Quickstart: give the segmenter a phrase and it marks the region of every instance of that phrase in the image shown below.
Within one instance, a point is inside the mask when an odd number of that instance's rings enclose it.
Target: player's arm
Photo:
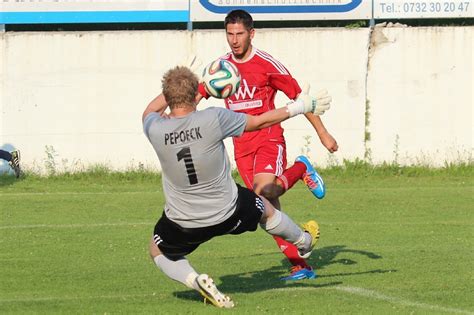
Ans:
[[[160,94],[151,101],[146,108],[142,115],[142,122],[148,114],[152,112],[156,112],[160,114],[161,115],[163,115],[165,111],[168,106],[164,96],[163,94]],[[195,101],[197,105],[199,102],[203,97],[198,93],[197,93]]]
[[[142,121],[144,121],[146,116],[150,113],[155,112],[160,113],[158,114],[162,115],[168,106],[164,96],[163,94],[160,94],[152,100],[148,105],[144,111],[142,115]]]
[[[288,104],[284,107],[269,111],[257,116],[247,115],[247,123],[244,131],[253,131],[268,127],[281,122],[289,118],[302,114],[310,113],[312,115],[322,115],[330,106],[331,97],[326,92],[322,94],[318,92],[315,97],[309,96],[306,91],[304,94],[295,101]]]
[[[338,145],[334,137],[328,132],[323,123],[319,115],[315,115],[311,113],[304,113],[305,117],[311,124],[317,133],[320,140],[323,145],[330,153],[335,153],[338,149]],[[303,97],[307,97],[307,92],[309,89],[309,85],[306,84],[304,88],[303,87],[303,92],[298,95],[298,98]],[[319,93],[322,91],[318,92]]]
[[[338,149],[338,145],[334,137],[328,132],[323,123],[320,117],[312,114],[313,113],[308,113],[304,115],[311,124],[316,131],[320,140],[324,147],[331,153],[336,152]]]
[[[199,90],[196,96],[195,101],[196,105],[200,103],[199,102],[205,97],[201,94],[200,90]],[[202,84],[201,82],[200,85]]]
[[[288,98],[292,99],[296,99],[304,94],[302,90],[295,79],[289,73],[285,75],[276,71],[274,75],[270,76],[270,85],[286,94]],[[305,116],[311,124],[316,131],[319,137],[322,144],[326,147],[328,151],[332,153],[338,150],[338,146],[336,141],[333,136],[329,133],[322,122],[321,118],[308,112]]]
[[[247,114],[247,123],[244,131],[253,131],[265,128],[273,125],[283,121],[291,117],[286,107],[265,112],[264,114],[256,116],[250,115]]]

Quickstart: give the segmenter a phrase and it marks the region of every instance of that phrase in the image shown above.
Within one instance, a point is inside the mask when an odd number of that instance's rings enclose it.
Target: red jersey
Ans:
[[[221,58],[232,62],[238,69],[241,75],[241,83],[237,92],[230,97],[225,99],[225,104],[228,109],[238,112],[254,115],[259,115],[268,111],[275,109],[274,99],[278,90],[284,92],[288,98],[293,99],[301,92],[301,88],[285,67],[281,63],[265,52],[257,49],[253,48],[252,54],[246,62],[239,62],[235,60],[231,52]],[[274,125],[260,130],[249,132],[245,132],[241,137],[233,137],[235,158],[239,158],[255,151],[261,143],[268,141],[284,141],[283,133],[283,129],[279,123]],[[199,91],[205,98],[209,97],[201,84]]]

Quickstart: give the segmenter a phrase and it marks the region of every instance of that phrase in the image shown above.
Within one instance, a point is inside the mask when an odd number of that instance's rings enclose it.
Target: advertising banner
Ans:
[[[254,19],[258,21],[269,20],[286,20],[290,21],[295,20],[349,20],[370,19],[372,14],[371,7],[372,3],[368,0],[363,1],[361,0],[191,0],[191,21],[223,21],[227,13],[234,9],[243,9],[250,13]]]
[[[396,19],[419,18],[447,18],[470,17],[474,17],[473,13],[474,13],[472,0],[374,0],[374,19]]]
[[[0,0],[0,24],[51,23],[113,23],[128,22],[132,23],[141,22],[187,22],[189,19],[189,1],[176,0],[102,0]]]
[[[191,22],[223,21],[226,14],[233,9],[243,9],[251,13],[256,21],[335,20],[401,19],[422,18],[459,18],[474,17],[473,0],[135,0],[0,0],[0,24],[71,23],[116,23]]]

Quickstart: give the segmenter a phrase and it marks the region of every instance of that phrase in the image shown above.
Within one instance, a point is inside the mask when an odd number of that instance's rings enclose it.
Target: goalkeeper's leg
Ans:
[[[308,258],[319,237],[319,228],[317,232],[307,230],[303,230],[289,217],[284,213],[274,208],[272,204],[268,200],[261,196],[265,206],[265,210],[260,223],[261,227],[271,235],[280,237],[293,244],[298,248],[299,255],[304,258]]]
[[[300,180],[306,169],[305,165],[301,163],[295,163],[293,166],[283,172],[283,176],[277,177],[272,174],[259,174],[256,179],[255,191],[260,193],[263,197],[267,198],[270,203],[277,209],[281,209],[279,199],[278,197]],[[292,243],[285,240],[281,237],[273,235],[278,247],[292,265],[290,275],[281,279],[286,280],[291,280],[312,279],[316,277],[315,273],[313,269],[300,254],[299,249]],[[283,218],[283,222],[285,222],[287,218]]]
[[[161,253],[156,243],[156,238],[152,237],[150,244],[150,255],[157,267],[170,278],[174,280],[182,283],[189,288],[198,291],[203,296],[205,301],[208,301],[217,307],[226,308],[232,308],[234,305],[233,301],[226,295],[219,291],[214,282],[207,274],[198,274],[190,264],[188,260],[184,257],[176,260],[171,260]]]
[[[2,150],[0,150],[0,159],[7,160],[5,161],[10,162],[12,160],[12,156],[10,152]]]

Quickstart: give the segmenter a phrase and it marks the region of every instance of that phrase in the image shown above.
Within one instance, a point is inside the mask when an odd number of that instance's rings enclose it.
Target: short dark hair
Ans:
[[[249,31],[253,29],[254,28],[252,16],[246,11],[245,10],[237,9],[238,10],[233,10],[228,13],[225,19],[224,24],[225,30],[228,24],[234,24],[239,23],[243,24],[245,28]]]

